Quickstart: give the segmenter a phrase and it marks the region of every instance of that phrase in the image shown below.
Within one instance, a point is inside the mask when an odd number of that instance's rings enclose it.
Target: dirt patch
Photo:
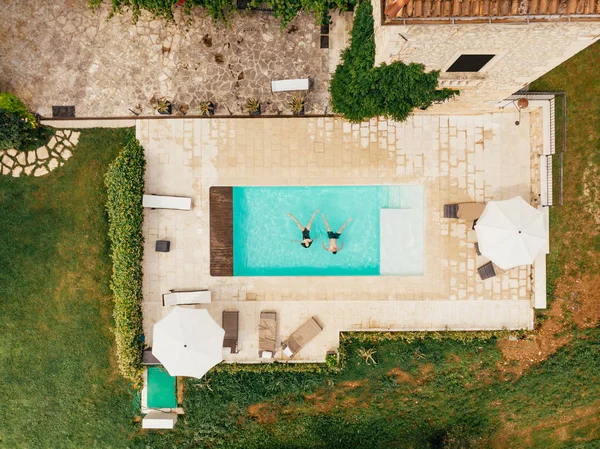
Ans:
[[[543,323],[538,331],[521,340],[512,340],[510,338],[503,339],[498,342],[498,347],[502,353],[504,361],[498,363],[498,368],[501,373],[514,375],[518,378],[531,366],[544,360],[570,341],[572,337],[570,333],[564,334],[566,330],[565,301],[556,299],[548,311],[548,317]]]
[[[567,278],[560,282],[557,288],[556,296],[562,298],[567,304],[568,313],[572,315],[573,322],[580,328],[588,328],[593,327],[600,321],[600,276],[585,275],[579,279]]]
[[[518,428],[515,422],[507,423],[503,425],[501,430],[492,441],[492,448],[503,449],[509,447],[514,447],[527,448],[533,445],[533,435],[547,434],[549,440],[564,442],[568,441],[577,442],[592,441],[600,430],[600,401],[597,401],[589,406],[584,406],[557,413],[555,418],[543,420],[537,424],[523,428]],[[518,442],[519,446],[511,446],[509,442]],[[577,437],[572,436],[577,433]]]
[[[277,421],[277,415],[273,409],[270,403],[258,403],[248,406],[247,410],[249,415],[259,423],[262,424],[269,424],[273,423]]]
[[[498,347],[502,352],[504,360],[498,366],[500,372],[513,374],[519,377],[531,366],[546,359],[571,340],[572,336],[570,330],[571,326],[576,326],[580,328],[589,328],[595,326],[600,320],[600,275],[585,275],[580,278],[575,278],[571,276],[563,276],[558,283],[555,292],[555,298],[546,314],[546,317],[538,331],[521,340],[514,341],[508,338],[498,341]]]
[[[353,389],[358,387],[361,386],[362,382],[357,380],[353,380],[355,381],[346,381],[342,383],[343,386],[350,389]]]
[[[396,382],[400,384],[401,383],[409,382],[412,383],[413,381],[413,377],[409,374],[402,370],[398,368],[393,368],[392,370],[388,371],[387,376],[389,377],[393,377]]]

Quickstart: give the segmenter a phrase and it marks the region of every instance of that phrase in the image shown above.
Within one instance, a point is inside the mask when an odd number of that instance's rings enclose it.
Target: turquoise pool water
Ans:
[[[234,276],[339,276],[380,275],[380,210],[387,208],[411,208],[414,196],[413,186],[315,186],[311,187],[233,187],[233,198]],[[328,245],[326,229],[320,213],[325,213],[332,230],[336,231],[349,218],[353,218],[338,241],[338,247],[344,242],[344,248],[335,255],[323,249],[322,244]],[[286,214],[292,213],[305,227],[315,209],[320,209],[311,229],[312,246],[307,249],[292,240],[301,240],[301,233],[297,226]],[[419,213],[422,217],[422,207]]]

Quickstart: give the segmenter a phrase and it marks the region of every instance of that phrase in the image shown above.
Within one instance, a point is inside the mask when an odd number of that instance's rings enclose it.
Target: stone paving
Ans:
[[[50,138],[48,143],[36,149],[25,152],[21,152],[14,149],[0,151],[0,174],[16,177],[32,175],[37,177],[46,175],[57,168],[63,165],[72,156],[79,139],[80,131],[62,130],[57,130],[54,136]]]
[[[278,19],[265,12],[240,12],[233,20],[230,28],[215,23],[197,7],[189,18],[176,9],[175,21],[153,20],[144,13],[135,26],[129,13],[107,20],[110,2],[106,1],[94,12],[89,9],[87,0],[59,0],[41,3],[33,0],[19,2],[2,2],[0,16],[0,90],[10,91],[23,99],[30,109],[47,117],[51,116],[51,105],[76,105],[76,116],[96,117],[133,115],[130,109],[143,114],[152,114],[151,99],[163,96],[174,102],[176,112],[178,105],[185,103],[193,110],[200,102],[210,100],[216,103],[216,113],[226,115],[243,113],[242,107],[248,98],[255,97],[261,101],[263,114],[291,113],[288,103],[291,95],[287,93],[271,94],[270,83],[271,79],[310,78],[313,84],[306,100],[307,112],[323,113],[328,103],[329,64],[328,50],[319,49],[320,31],[313,16],[301,15],[282,31]]]
[[[315,313],[327,323],[328,331],[298,356],[300,360],[324,359],[325,351],[337,346],[338,330],[359,329],[472,329],[529,328],[533,327],[531,267],[520,267],[483,282],[476,276],[476,268],[486,262],[474,251],[475,233],[467,222],[442,218],[443,203],[507,199],[517,195],[538,201],[530,181],[537,166],[530,148],[536,147],[528,113],[523,113],[520,126],[515,126],[516,112],[468,116],[415,115],[404,123],[376,119],[357,125],[335,118],[318,118],[137,120],[137,135],[147,152],[146,193],[191,196],[194,204],[193,211],[145,210],[144,308],[146,337],[150,343],[152,326],[164,313],[160,295],[172,289],[210,288],[214,303],[206,307],[217,318],[224,307],[235,309],[238,302],[251,323],[245,325],[247,351],[227,360],[257,361],[254,343],[258,312],[274,308],[284,315],[282,337]],[[340,185],[348,184],[419,184],[425,187],[425,275],[398,277],[389,276],[329,278],[319,277],[240,277],[218,278],[209,276],[209,186],[218,185]],[[172,252],[165,254],[153,252],[156,239],[170,239]]]

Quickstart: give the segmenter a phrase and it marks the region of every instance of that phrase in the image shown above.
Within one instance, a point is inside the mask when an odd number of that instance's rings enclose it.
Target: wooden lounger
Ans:
[[[179,305],[192,304],[207,304],[211,302],[211,292],[207,290],[179,291],[173,291],[172,289],[171,293],[166,294],[162,294],[163,306]]]
[[[172,196],[152,195],[143,195],[143,207],[147,208],[156,209],[192,210],[192,202],[191,198],[185,197]]]
[[[288,357],[292,357],[296,354],[311,340],[323,330],[323,328],[313,316],[291,335],[282,345],[283,351]]]
[[[269,359],[274,357],[276,350],[277,317],[276,312],[261,312],[260,316],[259,331],[259,357]]]
[[[486,203],[460,203],[456,204],[450,204],[444,205],[444,218],[456,218],[471,221],[477,220],[481,215],[485,209]]]
[[[239,317],[239,311],[223,311],[222,316],[222,326],[225,331],[225,334],[223,344],[223,348],[230,348],[232,353],[238,353],[238,339]]]

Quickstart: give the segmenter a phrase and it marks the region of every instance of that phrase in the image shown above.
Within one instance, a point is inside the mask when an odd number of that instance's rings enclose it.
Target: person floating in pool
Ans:
[[[322,217],[326,227],[329,240],[329,248],[325,247],[324,243],[322,242],[323,249],[334,254],[342,250],[344,246],[344,242],[342,242],[341,247],[338,248],[337,241],[345,228],[352,219],[350,218],[343,224],[337,232],[332,232],[324,213]]]
[[[291,241],[301,243],[302,247],[309,248],[314,240],[310,238],[310,231],[313,221],[315,217],[318,212],[317,208],[312,215],[306,227],[305,227],[290,213],[287,214],[298,226],[302,233],[302,241],[293,240]]]

